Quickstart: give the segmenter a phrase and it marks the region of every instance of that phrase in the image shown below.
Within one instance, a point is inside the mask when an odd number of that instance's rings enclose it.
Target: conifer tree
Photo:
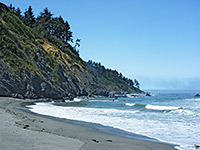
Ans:
[[[9,8],[15,12],[15,8],[14,5],[13,7],[11,3],[9,7]]]
[[[17,16],[22,20],[23,16],[20,14],[22,13],[19,7],[18,9],[17,7],[16,11],[15,11]]]
[[[70,30],[70,26],[68,22],[66,20],[65,25],[65,40],[66,44],[68,41],[73,42],[72,37],[72,32]],[[80,43],[80,38],[78,42]],[[77,40],[78,40],[78,39],[77,38]]]
[[[140,85],[138,81],[136,79],[134,80],[135,86],[139,89],[140,89]]]
[[[51,22],[53,14],[47,9],[49,8],[46,8],[42,11],[44,12],[41,12],[39,17],[37,19],[38,24],[42,25],[44,29],[45,30],[46,30],[51,34],[52,31],[50,30],[52,30],[51,27],[52,29],[51,25],[52,27]]]
[[[24,14],[23,22],[28,26],[32,27],[35,21],[35,20],[32,8],[33,7],[29,6],[28,10],[25,11]]]
[[[75,43],[75,44],[74,48],[79,47],[80,47],[80,43],[81,39],[77,39]]]

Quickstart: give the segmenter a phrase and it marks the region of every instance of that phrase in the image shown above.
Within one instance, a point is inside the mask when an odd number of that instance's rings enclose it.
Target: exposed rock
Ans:
[[[47,84],[44,82],[43,81],[40,85],[42,93],[43,92],[44,92],[46,88]]]
[[[13,93],[10,95],[14,98],[24,99],[24,98],[21,94],[17,93]]]
[[[148,92],[146,92],[145,95],[146,96],[150,97],[152,95]]]
[[[101,82],[88,66],[86,62],[84,62],[74,50],[67,46],[63,48],[48,41],[45,38],[37,39],[31,31],[29,27],[24,25],[22,21],[11,11],[4,4],[0,3],[0,34],[4,36],[0,36],[0,96],[10,96],[18,98],[40,98],[63,99],[67,98],[72,99],[77,96],[91,96],[95,95],[108,96],[110,88],[106,85]]]

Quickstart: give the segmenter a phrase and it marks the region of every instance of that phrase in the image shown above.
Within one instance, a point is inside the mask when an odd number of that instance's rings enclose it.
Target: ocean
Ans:
[[[137,134],[142,135],[140,138],[148,137],[164,142],[181,145],[175,148],[182,150],[194,150],[194,144],[200,145],[200,97],[195,97],[196,92],[188,91],[152,91],[152,96],[149,97],[141,94],[137,95],[137,97],[133,97],[132,98],[130,94],[129,97],[116,99],[110,98],[85,99],[75,98],[74,101],[58,102],[40,102],[33,105],[27,106],[32,112],[40,114],[72,120],[75,120],[102,125],[101,128],[105,127],[104,131],[110,132],[108,131],[112,129],[112,132],[124,136],[129,136]]]

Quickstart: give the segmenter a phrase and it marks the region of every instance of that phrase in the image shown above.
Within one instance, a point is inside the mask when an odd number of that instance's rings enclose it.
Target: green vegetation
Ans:
[[[124,91],[133,92],[141,92],[139,89],[139,83],[135,78],[134,82],[130,79],[126,78],[115,70],[107,69],[99,63],[97,63],[90,61],[87,63],[80,58],[79,55],[80,39],[76,39],[73,46],[72,32],[69,23],[60,16],[58,17],[53,17],[53,14],[46,7],[37,18],[35,17],[31,6],[25,11],[23,16],[19,8],[15,9],[11,4],[10,9],[6,8],[0,2],[0,59],[2,60],[15,71],[16,74],[20,74],[21,71],[28,72],[38,75],[48,83],[63,91],[64,91],[68,88],[67,86],[71,85],[71,89],[76,89],[86,91],[89,93],[96,92],[93,89],[94,86],[99,87],[108,91],[113,91],[120,92]],[[5,11],[1,11],[1,7],[4,7]]]
[[[46,8],[42,11],[38,17],[36,19],[34,16],[33,10],[31,6],[24,12],[24,17],[21,13],[21,11],[19,8],[15,9],[16,8],[11,5],[10,4],[10,9],[19,17],[24,24],[30,27],[36,38],[44,38],[48,40],[50,42],[56,45],[56,46],[64,51],[67,51],[66,47],[67,48],[71,50],[75,55],[79,55],[77,49],[76,51],[76,46],[80,46],[80,39],[77,39],[74,47],[71,46],[69,42],[73,43],[72,35],[72,31],[70,30],[70,26],[68,22],[64,20],[61,16],[57,17],[53,17],[53,14]]]
[[[22,19],[25,25],[30,26],[28,27],[32,27],[34,25],[35,19],[33,13],[32,7],[30,5],[27,11],[25,11],[24,16]],[[20,12],[19,7],[16,11],[17,14],[19,15],[21,14],[18,14]]]
[[[5,62],[15,70],[15,72],[19,72],[19,70],[23,68],[24,69],[29,68],[27,67],[31,65],[31,63],[28,59],[23,51],[17,47],[16,43],[14,42],[16,39],[15,35],[13,35],[11,31],[10,33],[8,29],[12,29],[9,24],[4,23],[3,24],[1,20],[0,25],[0,59],[1,59]],[[5,14],[4,15],[5,17]]]
[[[7,28],[13,32],[19,35],[25,36],[24,37],[29,39],[33,39],[34,37],[29,28],[30,27],[25,26],[19,18],[11,12],[6,12],[8,13],[3,13],[2,16],[2,18],[6,23]]]
[[[130,79],[125,77],[120,73],[119,73],[115,70],[107,69],[100,63],[92,62],[94,61],[89,60],[87,64],[92,71],[95,76],[97,76],[97,77],[101,83],[107,86],[112,91],[120,92],[123,91],[134,91],[139,92],[140,86],[139,82],[135,79],[134,82]]]

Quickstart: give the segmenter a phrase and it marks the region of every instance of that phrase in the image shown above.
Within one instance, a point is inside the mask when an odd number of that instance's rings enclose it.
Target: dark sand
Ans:
[[[174,145],[167,144],[163,143],[141,140],[111,135],[94,131],[87,127],[66,122],[59,119],[52,118],[43,116],[28,112],[25,108],[21,106],[21,102],[30,102],[30,100],[21,100],[10,98],[0,97],[0,150],[45,150],[43,149],[52,150],[175,150]]]

